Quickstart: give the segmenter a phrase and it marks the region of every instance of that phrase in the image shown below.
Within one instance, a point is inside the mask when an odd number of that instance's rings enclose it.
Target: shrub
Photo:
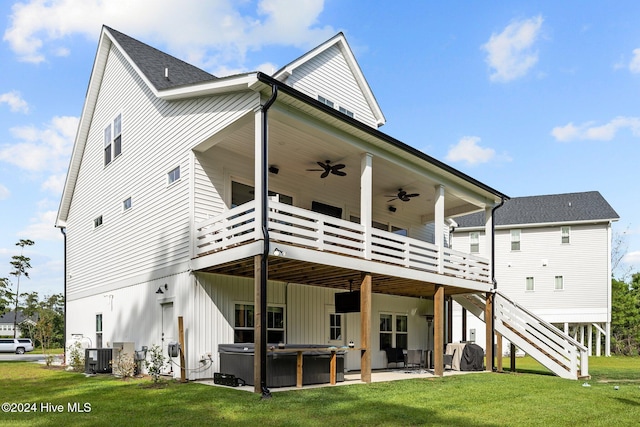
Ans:
[[[160,378],[161,370],[165,360],[165,357],[162,352],[162,347],[154,344],[151,347],[148,352],[149,360],[145,360],[147,371],[152,378],[154,383],[159,382]]]
[[[84,371],[85,364],[84,349],[79,341],[67,347],[68,351],[69,364],[75,372],[80,372]]]

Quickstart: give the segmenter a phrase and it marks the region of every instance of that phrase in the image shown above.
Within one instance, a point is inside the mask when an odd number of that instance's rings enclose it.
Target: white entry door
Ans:
[[[165,303],[161,305],[162,309],[162,351],[166,361],[165,368],[165,372],[171,372],[173,371],[171,362],[168,356],[168,343],[177,341],[175,324],[173,303]]]

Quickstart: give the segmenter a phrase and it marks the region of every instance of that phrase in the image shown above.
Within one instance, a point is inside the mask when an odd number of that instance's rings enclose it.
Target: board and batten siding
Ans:
[[[118,50],[112,46],[108,57],[71,204],[67,224],[68,254],[68,299],[72,300],[122,286],[129,286],[152,278],[187,270],[190,251],[191,198],[189,181],[193,178],[191,149],[259,104],[259,94],[247,92],[177,101],[165,101],[157,99]],[[122,114],[122,154],[104,167],[104,130],[118,114]],[[180,166],[180,180],[168,186],[167,172]],[[132,200],[132,208],[124,213],[122,203],[129,196]],[[101,214],[103,218],[103,226],[94,228],[93,222]]]
[[[212,355],[213,366],[206,371],[190,373],[191,379],[198,378],[211,378],[214,372],[220,372],[218,350],[218,344],[234,343],[235,303],[254,304],[254,279],[226,276],[204,273],[195,273],[195,292],[193,292],[193,305],[192,317],[194,321],[192,330],[194,338],[190,344],[190,351],[199,357],[208,353]],[[267,304],[284,307],[286,303],[286,283],[268,281]],[[285,329],[288,323],[285,314]]]
[[[377,128],[377,121],[373,114],[369,105],[366,100],[358,83],[339,48],[334,45],[294,70],[287,83],[296,89],[316,99],[319,95],[333,102],[336,109],[341,106],[354,113],[354,118],[372,127]]]

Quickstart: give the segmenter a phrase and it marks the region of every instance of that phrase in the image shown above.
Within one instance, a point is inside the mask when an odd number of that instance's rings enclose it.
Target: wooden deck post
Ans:
[[[495,295],[489,292],[486,295],[485,313],[486,335],[486,346],[485,350],[486,360],[486,371],[492,371],[494,366],[493,351],[493,321],[494,323],[493,314],[493,296]]]
[[[444,372],[444,354],[445,350],[444,345],[444,303],[445,305],[444,296],[444,287],[436,284],[434,298],[434,374],[437,376],[443,376]]]
[[[503,372],[503,362],[502,358],[503,350],[503,338],[501,334],[496,332],[496,349],[497,371],[499,372]]]
[[[448,296],[446,300],[447,301],[446,305],[447,319],[446,326],[447,324],[447,336],[446,343],[453,343],[453,300],[451,296]]]
[[[187,382],[186,376],[185,359],[184,348],[185,350],[184,330],[183,321],[183,317],[179,315],[178,320],[178,330],[180,349],[179,353],[180,363],[180,370],[181,382]]]
[[[515,374],[516,370],[516,348],[515,344],[511,343],[510,344],[510,372]]]
[[[361,381],[367,383],[371,383],[371,354],[372,350],[371,345],[371,300],[372,282],[370,273],[364,273],[362,276],[362,281],[360,290],[361,294],[361,309],[360,313],[361,317]]]

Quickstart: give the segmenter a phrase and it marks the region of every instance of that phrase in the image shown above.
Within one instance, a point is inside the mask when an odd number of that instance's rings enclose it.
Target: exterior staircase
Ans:
[[[588,369],[588,349],[577,341],[560,330],[511,300],[497,290],[494,297],[494,330],[560,377],[573,380],[589,378]],[[485,322],[485,297],[479,294],[464,294],[453,296],[453,299],[470,312]]]

